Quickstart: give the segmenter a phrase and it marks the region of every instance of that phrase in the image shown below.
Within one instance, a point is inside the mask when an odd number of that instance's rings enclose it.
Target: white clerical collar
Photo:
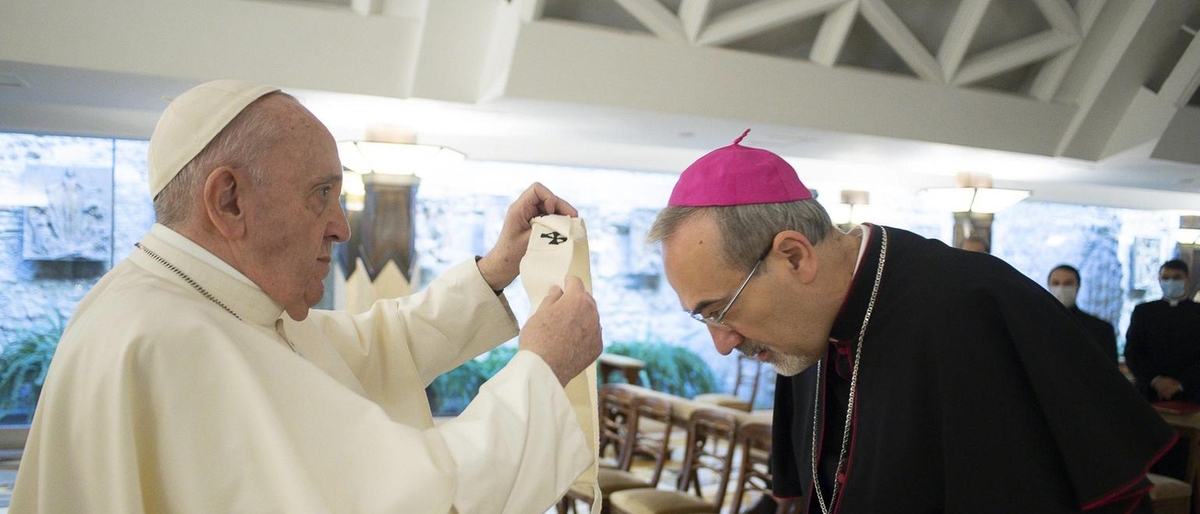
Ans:
[[[861,224],[850,231],[857,230],[861,232],[862,236],[857,256],[854,275],[856,276],[866,251],[870,235],[870,227],[866,224]]]
[[[856,262],[850,284],[851,290],[857,277],[867,248],[871,234],[870,226],[866,224],[860,224],[846,233],[851,236],[855,230],[860,231],[862,235],[857,255]],[[849,297],[850,292],[848,289],[846,299],[844,299],[842,308],[844,309]],[[828,341],[836,343],[836,339],[831,337]]]
[[[239,318],[261,326],[272,327],[284,312],[283,307],[246,276],[204,248],[166,226],[155,224],[139,244],[144,250],[132,253],[131,258],[140,265],[160,275],[173,277],[181,273],[187,277],[184,281],[194,288],[198,285],[205,290],[200,294],[222,307]]]
[[[186,252],[204,263],[217,269],[246,284],[258,288],[255,283],[243,274],[204,248],[170,228],[155,222],[149,232],[158,238],[179,249]]]

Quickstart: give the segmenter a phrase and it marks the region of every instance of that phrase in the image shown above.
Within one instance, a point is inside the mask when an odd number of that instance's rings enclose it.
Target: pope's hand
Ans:
[[[531,229],[531,220],[538,216],[553,214],[569,215],[573,217],[578,215],[577,210],[567,202],[556,196],[540,183],[534,183],[520,195],[507,211],[502,229],[497,243],[478,263],[479,270],[490,287],[495,290],[501,290],[513,281],[519,273],[520,262],[527,250]]]
[[[597,308],[593,298],[584,288],[581,279],[568,275],[565,282],[565,291],[553,285],[537,310],[529,319],[520,334],[519,349],[532,351],[540,356],[554,372],[562,385],[580,373],[598,357],[602,350],[601,328]]]

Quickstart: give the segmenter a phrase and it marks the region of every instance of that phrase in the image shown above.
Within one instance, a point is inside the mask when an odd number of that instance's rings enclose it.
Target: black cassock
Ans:
[[[1145,473],[1177,437],[1052,295],[1008,265],[990,255],[962,251],[902,230],[887,227],[887,251],[875,304],[865,332],[849,442],[835,511],[841,513],[972,513],[1123,512],[1149,510]],[[830,334],[831,344],[820,371],[824,377],[817,441],[821,487],[827,503],[842,444],[854,353],[879,266],[884,227],[869,225],[869,240],[851,289]],[[811,455],[816,367],[793,377],[779,377],[776,390],[772,463],[777,497],[802,496],[808,512],[821,512],[812,489]]]
[[[1119,364],[1118,360],[1115,329],[1112,324],[1100,318],[1082,311],[1077,305],[1067,309],[1071,315],[1085,330],[1092,340],[1105,354],[1114,366]]]
[[[1183,391],[1172,398],[1200,403],[1200,305],[1190,300],[1182,300],[1173,306],[1163,299],[1137,305],[1132,314],[1127,332],[1125,354],[1126,362],[1148,400],[1159,400],[1157,392],[1150,384],[1155,377],[1162,375],[1174,378],[1182,383]]]

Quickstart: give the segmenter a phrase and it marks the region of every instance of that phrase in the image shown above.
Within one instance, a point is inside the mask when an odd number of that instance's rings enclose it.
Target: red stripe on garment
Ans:
[[[1179,439],[1177,431],[1171,439],[1152,459],[1148,461],[1142,473],[1134,478],[1130,481],[1102,497],[1082,504],[1081,509],[1085,511],[1110,504],[1115,501],[1129,498],[1135,495],[1139,492],[1148,494],[1149,488],[1145,488],[1140,491],[1127,491],[1132,487],[1143,480],[1151,467],[1162,458]]]

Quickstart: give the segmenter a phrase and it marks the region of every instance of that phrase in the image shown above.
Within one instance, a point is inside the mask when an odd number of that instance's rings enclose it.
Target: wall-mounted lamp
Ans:
[[[1200,216],[1194,215],[1181,215],[1179,222],[1179,227],[1176,233],[1176,239],[1179,244],[1197,245],[1200,240]]]
[[[860,190],[842,190],[841,195],[841,203],[831,206],[829,213],[832,221],[840,228],[847,230],[866,221],[869,213],[869,192]]]
[[[338,151],[344,167],[361,174],[374,173],[401,175],[418,175],[429,170],[450,164],[462,162],[466,156],[460,152],[446,147],[402,142],[358,141],[344,141],[338,143]]]
[[[366,189],[363,178],[367,175],[383,175],[408,176],[412,178],[411,183],[417,182],[416,177],[424,173],[465,160],[465,154],[446,147],[411,143],[409,137],[402,141],[343,141],[336,144],[345,173],[343,181],[343,193],[346,197],[346,210],[361,211],[364,207]]]
[[[960,212],[992,214],[1012,206],[1029,197],[1031,192],[1024,190],[993,188],[990,175],[983,174],[975,174],[961,173],[956,177],[957,187],[949,188],[929,188],[924,190],[927,200],[943,206],[952,212]]]
[[[354,312],[365,310],[375,299],[387,297],[379,291],[408,292],[415,264],[414,227],[416,195],[420,180],[418,175],[465,160],[463,153],[440,146],[415,144],[412,134],[385,127],[374,127],[368,134],[367,141],[344,141],[336,144],[343,167],[343,195],[351,232],[350,240],[334,248],[334,254],[349,283],[354,281],[355,272],[361,265],[367,279],[360,285],[363,290],[353,295],[347,293],[347,308]],[[395,268],[399,273],[395,280],[381,279],[394,285],[386,287],[380,284],[381,276],[386,276],[390,263],[395,263]]]

